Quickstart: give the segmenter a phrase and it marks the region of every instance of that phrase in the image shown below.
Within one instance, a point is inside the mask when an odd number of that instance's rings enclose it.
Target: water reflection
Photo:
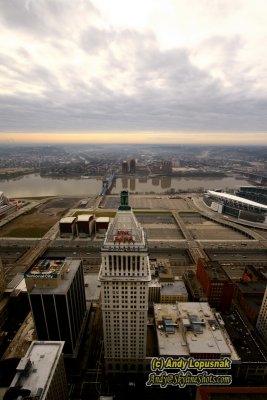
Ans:
[[[122,190],[129,190],[130,192],[149,193],[161,193],[163,192],[174,193],[180,190],[183,191],[195,191],[212,190],[220,188],[227,191],[227,190],[236,189],[243,185],[250,185],[252,184],[243,179],[236,178],[233,176],[219,178],[205,177],[191,177],[183,178],[166,176],[168,177],[155,177],[151,178],[143,177],[136,178],[132,177],[128,179],[127,177],[117,178],[116,183],[112,189],[112,194],[118,193]]]
[[[82,196],[98,194],[102,186],[102,180],[94,178],[90,179],[70,178],[63,178],[41,177],[37,174],[31,174],[22,177],[18,177],[8,180],[0,180],[0,191],[3,191],[9,197],[46,196],[75,195]],[[180,190],[189,191],[208,189],[216,189],[220,188],[225,190],[232,189],[236,189],[240,186],[251,185],[248,181],[234,177],[212,178],[191,177],[186,178],[170,177],[153,177],[155,178],[137,177],[130,177],[125,177],[117,178],[113,185],[111,193],[113,194],[118,193],[122,190],[128,190],[131,192],[148,193],[152,192],[157,193],[167,192],[172,193]]]
[[[124,177],[121,179],[122,188],[125,189],[129,188],[128,187],[128,178]]]
[[[31,174],[19,178],[8,180],[0,180],[0,191],[2,191],[9,197],[29,197],[67,195],[76,196],[85,195],[98,194],[102,186],[102,179],[97,179],[63,178],[41,177],[37,174]]]
[[[162,189],[166,189],[171,187],[172,178],[170,177],[163,177],[161,180],[161,187]]]
[[[130,181],[130,191],[133,192],[134,192],[136,188],[135,181],[136,181],[134,177],[133,179],[131,176]]]

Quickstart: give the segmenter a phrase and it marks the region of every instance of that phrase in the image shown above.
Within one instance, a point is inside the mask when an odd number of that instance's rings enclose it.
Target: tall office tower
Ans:
[[[65,341],[64,350],[65,357],[76,357],[79,349],[80,340],[85,326],[87,314],[82,264],[80,260],[64,259],[39,259],[25,274],[25,280],[34,321],[37,334],[39,340],[56,340]]]
[[[163,161],[162,163],[162,167],[161,165],[162,172],[167,173],[171,173],[172,171],[172,161]]]
[[[0,259],[0,299],[1,297],[1,296],[5,290],[6,286],[6,282],[5,275],[3,267],[1,257]]]
[[[128,162],[127,161],[123,161],[122,164],[122,172],[123,174],[127,174],[128,172]]]
[[[129,172],[133,174],[136,172],[136,163],[135,159],[131,159],[129,162]]]
[[[101,252],[102,260],[99,277],[101,284],[102,311],[104,336],[105,364],[107,372],[137,372],[143,370],[146,353],[147,320],[148,306],[148,285],[151,278],[146,239],[143,229],[136,219],[128,203],[128,192],[124,190],[121,194],[121,203],[113,221],[109,226]]]
[[[63,400],[68,399],[68,390],[64,364],[62,354],[64,342],[57,341],[43,342],[33,341],[25,356],[20,361],[16,369],[16,374],[8,390],[4,396],[4,400],[19,399],[56,400],[60,399]]]
[[[267,343],[267,285],[265,291],[265,292],[263,300],[257,322],[256,326],[260,334]]]

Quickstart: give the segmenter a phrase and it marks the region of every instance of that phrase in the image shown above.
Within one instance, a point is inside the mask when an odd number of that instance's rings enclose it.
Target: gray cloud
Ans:
[[[225,78],[231,83],[227,85],[222,79],[214,77],[208,69],[197,67],[192,60],[196,51],[177,46],[167,50],[162,49],[155,34],[149,30],[141,33],[135,30],[109,26],[104,28],[90,23],[80,29],[75,37],[65,37],[61,31],[61,25],[68,17],[72,10],[73,5],[67,10],[62,6],[63,2],[45,1],[0,0],[2,16],[5,26],[9,25],[12,30],[28,31],[29,38],[40,33],[48,37],[44,43],[52,54],[50,68],[44,61],[34,57],[30,47],[20,45],[14,53],[0,55],[0,70],[7,82],[14,86],[13,93],[0,93],[0,131],[5,132],[20,131],[24,132],[45,131],[141,131],[145,130],[166,131],[262,131],[266,130],[267,118],[266,114],[267,98],[253,89],[257,82],[247,66],[238,73],[238,53],[244,42],[238,34],[228,39],[218,35],[202,41],[197,51],[216,51],[222,54],[221,64]],[[92,13],[100,19],[100,13],[91,3],[78,0],[77,6],[86,5],[85,13]],[[71,61],[75,50],[81,59],[81,68]],[[42,5],[44,13],[39,13]],[[230,76],[235,72],[235,80]]]

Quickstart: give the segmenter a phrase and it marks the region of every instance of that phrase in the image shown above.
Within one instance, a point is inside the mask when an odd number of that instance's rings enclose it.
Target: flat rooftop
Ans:
[[[218,357],[227,356],[238,362],[239,358],[225,330],[220,325],[208,303],[200,302],[182,302],[174,304],[154,304],[154,311],[158,342],[160,356],[183,356],[188,357],[193,354],[218,354]]]
[[[244,282],[236,283],[236,284],[239,289],[245,296],[250,295],[263,295],[267,286],[267,282],[266,281],[262,281],[246,282],[242,281]]]
[[[80,265],[81,261],[79,260],[75,260],[70,258],[66,258],[64,266],[64,279],[60,279],[59,275],[54,276],[56,277],[51,276],[51,277],[55,279],[56,285],[50,286],[44,286],[36,284],[36,286],[33,286],[30,291],[28,290],[29,293],[34,294],[66,294],[70,287],[76,273]],[[42,283],[48,278],[43,275],[30,275],[29,278],[36,278]],[[25,276],[25,277],[27,281],[27,276]],[[49,279],[50,275],[48,275]],[[54,278],[58,278],[57,280]]]
[[[173,296],[178,295],[188,295],[184,282],[181,280],[175,280],[174,282],[162,283],[161,284],[161,292],[160,290],[161,295]]]
[[[209,275],[212,280],[216,280],[225,282],[230,281],[230,279],[218,261],[204,261],[203,259],[204,264],[204,268],[205,268]]]
[[[29,270],[25,273],[25,277],[28,278],[38,278],[42,279],[47,278],[55,278],[59,276],[62,271],[63,268],[65,264],[65,257],[63,260],[62,258],[58,259],[41,258],[37,260],[37,261],[30,270]]]
[[[85,291],[86,301],[98,301],[100,296],[101,287],[100,282],[98,278],[99,273],[91,273],[89,274],[85,274],[84,277]]]
[[[64,342],[62,341],[47,341],[43,342],[39,341],[33,341],[26,354],[19,363],[17,367],[17,372],[10,386],[13,387],[19,383],[22,389],[26,389],[30,390],[32,396],[36,395],[38,388],[42,388],[43,390],[39,400],[45,399],[51,381],[58,362],[62,353]]]
[[[64,217],[60,219],[60,225],[61,223],[72,224],[76,219],[76,217],[71,217],[71,216],[69,217]]]
[[[110,221],[110,217],[97,217],[95,221],[97,222],[95,223],[109,223]]]

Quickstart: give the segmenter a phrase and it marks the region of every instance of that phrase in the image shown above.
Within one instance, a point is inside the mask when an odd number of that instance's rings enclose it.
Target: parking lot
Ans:
[[[205,240],[239,240],[246,239],[245,235],[228,227],[224,226],[212,221],[207,220],[203,223],[189,224],[185,226],[191,233],[194,239]]]
[[[188,199],[182,198],[172,198],[171,196],[163,195],[158,196],[154,195],[131,195],[129,198],[129,202],[130,206],[134,209],[163,210],[170,210],[189,211],[195,209],[191,203]],[[108,209],[117,209],[120,203],[120,199],[119,195],[110,195],[106,196],[101,204],[101,208]]]

